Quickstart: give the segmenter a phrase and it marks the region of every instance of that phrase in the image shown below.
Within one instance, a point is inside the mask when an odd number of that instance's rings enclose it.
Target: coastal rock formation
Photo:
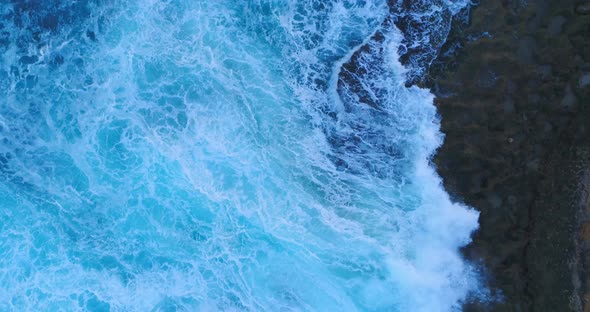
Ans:
[[[588,205],[590,161],[590,18],[587,11],[590,2],[570,0],[557,1],[483,0],[477,5],[461,13],[470,20],[455,18],[449,38],[422,83],[436,92],[438,110],[442,117],[442,130],[447,137],[434,160],[448,190],[453,196],[480,211],[480,230],[474,235],[474,242],[463,251],[470,260],[482,263],[492,291],[501,298],[497,303],[472,302],[466,305],[466,311],[590,311],[590,209]]]

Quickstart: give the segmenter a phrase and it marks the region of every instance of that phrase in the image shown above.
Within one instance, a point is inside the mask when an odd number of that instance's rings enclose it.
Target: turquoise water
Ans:
[[[396,28],[382,23],[391,14],[386,1],[308,1],[100,0],[71,2],[18,1],[0,4],[0,98],[0,311],[449,311],[460,308],[460,302],[479,287],[474,268],[462,259],[457,249],[467,244],[479,218],[474,210],[450,201],[429,159],[443,140],[430,91],[405,85],[406,78],[422,63],[399,64],[399,52],[418,41],[426,46],[433,34],[445,37],[448,29],[429,28],[421,40],[410,41]],[[358,79],[378,107],[363,104],[353,91],[338,87],[340,69],[364,43],[379,49],[380,59],[360,63],[370,74]],[[434,1],[417,14],[442,26],[465,2]],[[384,34],[382,42],[369,42],[376,30]]]

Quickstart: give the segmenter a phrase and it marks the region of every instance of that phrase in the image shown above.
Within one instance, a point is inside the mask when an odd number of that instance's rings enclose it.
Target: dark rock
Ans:
[[[547,79],[551,77],[552,75],[552,69],[551,65],[543,64],[545,65],[542,65],[538,66],[538,70],[537,71],[542,79]]]
[[[580,188],[580,168],[590,168],[590,107],[582,105],[590,95],[590,44],[589,38],[590,18],[574,14],[584,12],[578,0],[493,1],[484,0],[470,10],[470,24],[454,22],[446,48],[455,47],[453,54],[444,49],[433,64],[455,64],[451,67],[433,67],[429,74],[433,85],[444,86],[445,98],[436,96],[436,104],[442,117],[441,128],[446,137],[434,160],[447,190],[455,197],[480,211],[480,228],[473,238],[473,243],[464,249],[464,255],[470,259],[482,262],[490,274],[489,285],[493,293],[502,293],[503,301],[482,303],[475,300],[464,306],[464,311],[575,311],[590,310],[590,262],[585,265],[576,259],[584,259],[581,249],[590,254],[590,226],[586,226],[588,242],[582,242],[576,247],[579,216]],[[481,37],[482,32],[494,35]]]
[[[526,37],[525,38],[520,40],[517,52],[518,58],[522,63],[527,64],[532,64],[534,61],[534,52],[536,47],[536,43],[533,37]]]
[[[575,11],[579,14],[590,14],[590,3],[582,3],[577,6]]]
[[[568,84],[565,89],[565,94],[563,98],[560,103],[563,108],[568,111],[572,111],[575,110],[577,103],[577,99],[570,85]]]
[[[548,27],[547,32],[549,35],[556,36],[562,33],[563,25],[564,25],[566,21],[567,21],[565,17],[561,16],[555,16],[551,21]]]
[[[552,132],[554,129],[553,125],[549,122],[545,122],[544,125],[544,131],[547,132]]]
[[[483,88],[488,88],[493,87],[496,83],[498,78],[496,74],[490,69],[484,69],[483,71],[478,74],[477,83],[477,85]]]
[[[503,200],[496,194],[491,194],[488,198],[489,203],[491,204],[492,208],[497,209],[498,209],[502,206]]]
[[[514,101],[512,98],[508,97],[504,100],[504,102],[503,109],[506,114],[510,114],[514,113],[515,109]]]
[[[527,170],[532,171],[538,171],[540,167],[540,159],[532,159],[534,160],[530,160],[526,165]]]

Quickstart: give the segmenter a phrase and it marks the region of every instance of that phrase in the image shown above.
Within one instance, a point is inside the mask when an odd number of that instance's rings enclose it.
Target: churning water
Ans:
[[[429,160],[443,138],[430,91],[405,85],[409,76],[420,74],[447,36],[450,19],[467,1],[437,0],[406,1],[336,0],[92,0],[67,1],[15,0],[0,4],[0,236],[0,311],[448,311],[460,308],[460,302],[479,286],[473,268],[461,258],[458,249],[468,243],[477,223],[477,212],[451,202]]]

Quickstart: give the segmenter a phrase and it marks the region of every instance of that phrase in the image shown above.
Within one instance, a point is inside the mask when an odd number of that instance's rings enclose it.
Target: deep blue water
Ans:
[[[460,301],[479,288],[474,268],[461,257],[458,249],[468,243],[479,218],[475,211],[450,200],[429,160],[443,139],[430,90],[406,86],[406,80],[423,72],[448,34],[450,19],[467,1],[438,0],[400,1],[392,10],[385,1],[353,0],[138,0],[18,1],[0,3],[0,276],[0,311],[451,311],[460,308]],[[350,81],[338,82],[342,69],[362,47],[371,47],[357,61]],[[405,25],[403,33],[389,20]]]

